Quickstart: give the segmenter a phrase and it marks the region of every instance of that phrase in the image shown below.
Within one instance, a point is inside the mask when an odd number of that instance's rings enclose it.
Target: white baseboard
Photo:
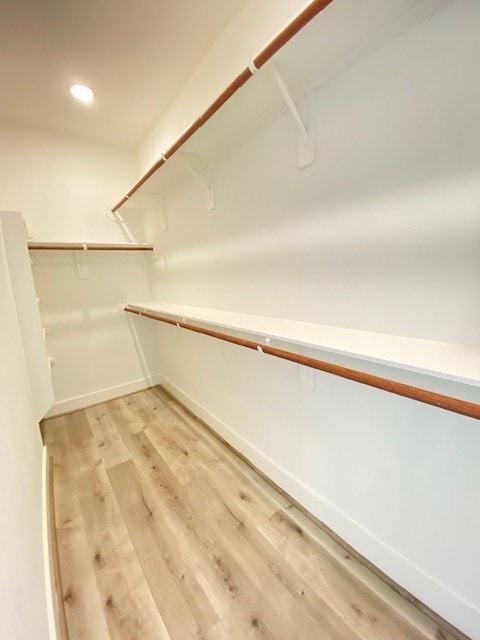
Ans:
[[[137,392],[160,383],[160,379],[153,375],[152,377],[139,379],[131,382],[83,395],[56,402],[46,414],[44,418],[49,418],[81,409],[97,404],[125,395]]]
[[[452,624],[475,640],[480,640],[480,610],[472,603],[465,600],[416,566],[358,524],[316,492],[270,458],[187,394],[166,379],[162,379],[157,382],[162,385],[175,397],[264,473],[273,481],[340,537],[392,579]]]
[[[55,617],[55,612],[53,600],[54,596],[54,586],[52,582],[52,574],[50,546],[50,534],[49,527],[53,525],[49,521],[49,477],[48,454],[47,447],[44,445],[42,455],[42,523],[43,545],[44,568],[46,595],[46,604],[49,630],[50,640],[58,640]]]

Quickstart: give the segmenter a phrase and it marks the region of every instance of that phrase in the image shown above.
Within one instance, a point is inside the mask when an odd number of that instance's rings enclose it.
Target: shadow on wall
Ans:
[[[129,313],[126,313],[129,331],[132,339],[143,374],[146,379],[156,378],[161,374],[160,347],[158,336],[158,328],[154,322],[139,318]]]
[[[49,251],[35,253],[33,267],[34,277],[49,355],[55,359],[52,375],[57,403],[83,397],[86,403],[94,403],[96,398],[93,394],[110,389],[114,395],[121,387],[143,379],[143,365],[132,342],[127,319],[122,311],[125,304],[130,301],[148,300],[152,297],[153,252],[94,251],[90,252]],[[84,269],[77,271],[76,261],[81,256]]]
[[[162,235],[162,297],[184,303],[458,343],[479,345],[480,333],[475,319],[480,311],[480,296],[477,285],[480,249],[480,220],[478,216],[479,144],[477,117],[480,95],[479,84],[470,81],[480,49],[475,26],[480,18],[480,7],[471,5],[477,16],[444,11],[392,41],[319,89],[315,96],[316,164],[301,171],[296,165],[296,133],[288,115],[281,116],[216,164],[215,179],[217,205],[213,215],[206,217],[203,195],[193,181],[168,197],[169,231]]]
[[[131,243],[140,244],[145,242],[145,231],[142,211],[136,207],[123,207],[121,211],[117,211],[115,214],[110,211],[106,212],[107,219],[108,219],[118,227],[126,243]]]

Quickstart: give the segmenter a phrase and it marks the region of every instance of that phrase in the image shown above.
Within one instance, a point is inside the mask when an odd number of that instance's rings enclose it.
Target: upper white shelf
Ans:
[[[166,161],[159,159],[160,166],[154,165],[112,210],[112,212],[125,205],[147,209],[162,194],[168,193],[189,171],[180,153],[215,160],[287,108],[274,76],[272,61],[284,81],[294,101],[304,93],[307,81],[310,89],[319,86],[354,63],[385,42],[443,6],[447,0],[363,0],[333,0],[270,58],[271,43],[255,57],[258,52],[252,52],[252,58],[260,68],[253,74],[249,66],[237,77],[242,81],[232,83],[225,92],[230,97],[219,107],[213,103],[164,154]],[[285,40],[297,19],[280,34]]]
[[[128,303],[132,309],[153,314],[163,315],[180,322],[200,322],[211,326],[277,340],[398,368],[466,384],[480,387],[480,348],[431,341],[289,320],[160,302]]]

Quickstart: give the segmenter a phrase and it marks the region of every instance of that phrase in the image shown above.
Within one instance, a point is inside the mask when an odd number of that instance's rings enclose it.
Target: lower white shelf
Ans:
[[[240,313],[168,303],[151,302],[128,303],[129,307],[137,311],[166,316],[180,322],[198,322],[222,329],[238,331],[255,336],[303,346],[428,375],[473,386],[480,387],[480,349],[470,346],[430,341],[378,333]]]

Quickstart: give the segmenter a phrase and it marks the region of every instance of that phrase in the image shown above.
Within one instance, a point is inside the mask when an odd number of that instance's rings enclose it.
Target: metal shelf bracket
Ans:
[[[297,127],[299,131],[298,164],[301,169],[312,164],[315,160],[315,133],[314,129],[308,129],[295,103],[293,98],[277,68],[273,62],[271,64],[275,80]],[[309,97],[308,92],[305,97]]]
[[[89,278],[89,272],[87,264],[85,259],[88,249],[86,244],[83,244],[83,250],[79,251],[74,251],[74,255],[76,264],[78,279],[85,280]]]
[[[207,158],[187,153],[183,151],[179,151],[178,154],[196,180],[204,186],[207,192],[207,209],[212,211],[215,207],[215,203],[214,190],[212,184],[212,177],[213,169],[212,162]],[[205,179],[200,172],[205,173],[204,169],[199,169],[194,166],[194,161],[203,165],[207,170],[208,179]]]
[[[165,198],[162,194],[160,197],[160,210],[163,230],[166,231],[168,230],[168,220],[167,213],[166,200]]]

